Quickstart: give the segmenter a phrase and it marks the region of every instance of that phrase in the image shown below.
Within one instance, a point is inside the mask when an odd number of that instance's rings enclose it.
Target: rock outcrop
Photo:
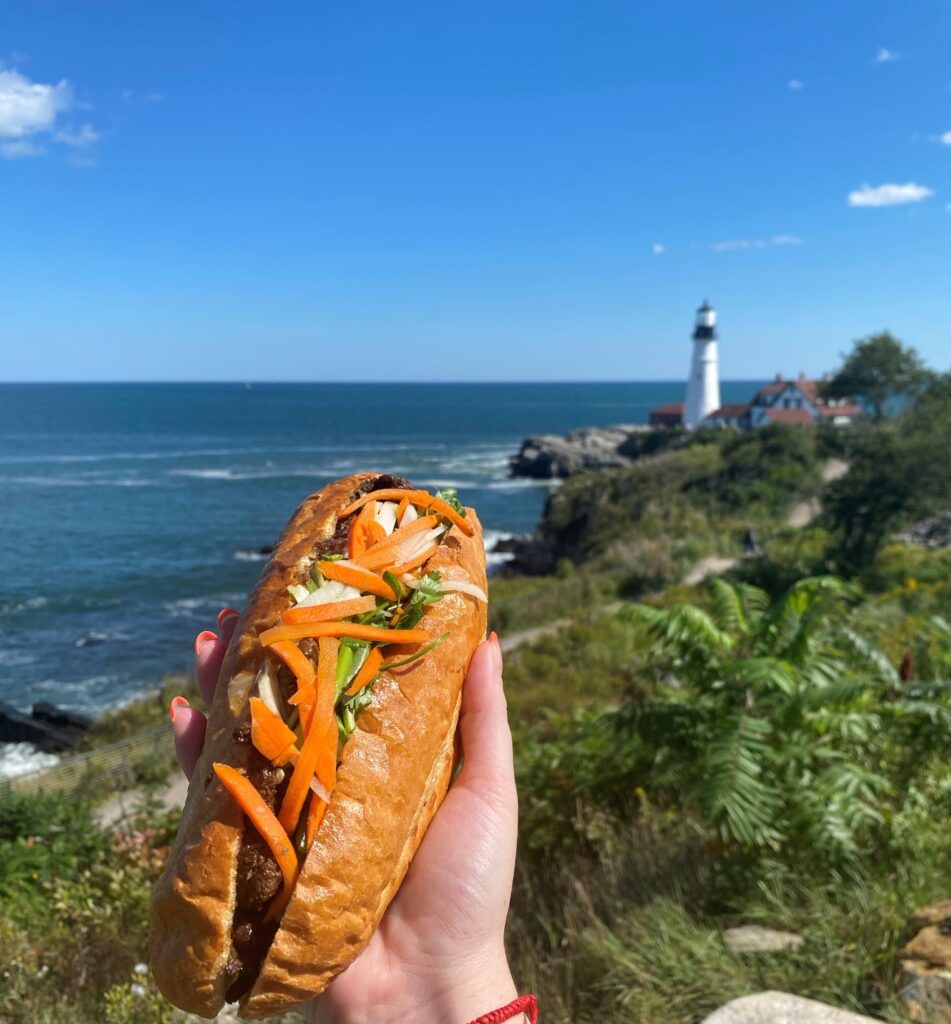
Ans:
[[[941,1024],[951,1021],[951,899],[930,905],[918,911],[910,922],[909,927],[915,933],[901,950],[902,986],[901,996],[911,1020]]]
[[[634,434],[649,429],[641,426],[624,424],[600,428],[589,427],[574,430],[563,437],[554,434],[534,435],[524,441],[518,454],[510,460],[511,475],[544,479],[562,479],[589,470],[624,467],[631,464],[632,458],[620,452],[620,448]]]
[[[34,706],[33,715],[26,715],[10,705],[0,701],[0,743],[30,743],[45,753],[56,753],[75,748],[90,720],[58,709],[53,705],[42,702]]]
[[[923,546],[934,549],[947,547],[951,546],[951,510],[913,524],[901,533],[896,538],[906,544]]]

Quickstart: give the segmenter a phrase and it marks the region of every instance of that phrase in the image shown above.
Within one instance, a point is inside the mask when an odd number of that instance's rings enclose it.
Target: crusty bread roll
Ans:
[[[370,704],[359,713],[356,729],[344,744],[330,803],[259,970],[244,963],[237,980],[232,932],[238,899],[238,857],[253,827],[211,769],[219,761],[246,772],[255,750],[237,739],[249,716],[249,697],[266,654],[258,639],[261,631],[278,624],[290,601],[287,587],[306,581],[318,549],[345,535],[347,521],[338,522],[340,512],[361,493],[409,484],[391,477],[362,473],[331,484],[306,499],[287,524],[237,626],[224,661],[210,713],[204,750],[192,776],[180,828],[152,903],[151,964],[161,992],[182,1009],[210,1018],[238,994],[240,1016],[255,1020],[292,1008],[321,990],[364,949],[401,882],[450,781],[462,683],[471,656],[486,630],[486,604],[466,593],[452,592],[427,608],[419,625],[435,636],[449,634],[434,650],[411,664],[378,675]],[[426,571],[439,570],[446,581],[456,580],[487,587],[481,527],[473,510],[467,509],[472,536],[453,526],[426,565]]]

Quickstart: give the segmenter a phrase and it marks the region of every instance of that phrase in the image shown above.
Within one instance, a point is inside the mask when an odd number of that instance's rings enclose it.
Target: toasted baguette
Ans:
[[[331,802],[253,987],[239,1002],[239,1014],[246,1019],[258,1019],[290,1009],[320,991],[365,948],[396,891],[449,785],[463,678],[471,656],[486,630],[485,604],[455,591],[427,609],[421,624],[435,637],[449,631],[447,639],[422,659],[378,677],[371,704],[358,716],[358,726],[344,746]],[[288,605],[287,586],[304,581],[316,542],[333,536],[340,510],[377,478],[377,474],[359,474],[331,484],[304,501],[286,526],[236,628],[219,677],[201,757],[193,773],[178,835],[152,900],[151,969],[162,992],[179,1008],[210,1018],[222,1008],[231,979],[226,975],[236,897],[236,869],[245,825],[243,814],[212,772],[215,760],[246,768],[249,745],[236,743],[233,731],[247,719],[249,694],[264,656],[258,634],[277,623]],[[476,532],[470,537],[453,527],[426,567],[449,580],[465,580],[486,588],[482,530],[473,509],[466,510]]]

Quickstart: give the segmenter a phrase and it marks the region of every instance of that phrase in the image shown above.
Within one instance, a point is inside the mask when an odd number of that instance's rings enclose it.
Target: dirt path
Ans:
[[[93,817],[102,829],[114,828],[133,813],[143,794],[141,790],[133,789],[117,795],[93,810]],[[183,807],[187,793],[188,783],[181,771],[176,771],[170,779],[167,787],[159,793],[161,807],[169,810]]]

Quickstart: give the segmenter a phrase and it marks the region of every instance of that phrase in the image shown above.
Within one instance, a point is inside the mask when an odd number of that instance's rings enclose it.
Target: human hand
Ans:
[[[463,1024],[516,998],[516,991],[506,959],[503,937],[513,878],[517,832],[517,806],[511,740],[502,683],[502,654],[495,633],[475,651],[464,683],[459,727],[464,755],[463,768],[430,825],[402,885],[366,949],[307,1009],[314,1024],[380,1023],[411,1020],[416,1024]],[[232,609],[224,609],[218,619],[220,636],[206,630],[195,639],[197,682],[207,703],[211,700],[225,651],[239,617]],[[189,777],[200,754],[205,732],[205,717],[181,698],[175,698],[170,709],[179,761]]]

